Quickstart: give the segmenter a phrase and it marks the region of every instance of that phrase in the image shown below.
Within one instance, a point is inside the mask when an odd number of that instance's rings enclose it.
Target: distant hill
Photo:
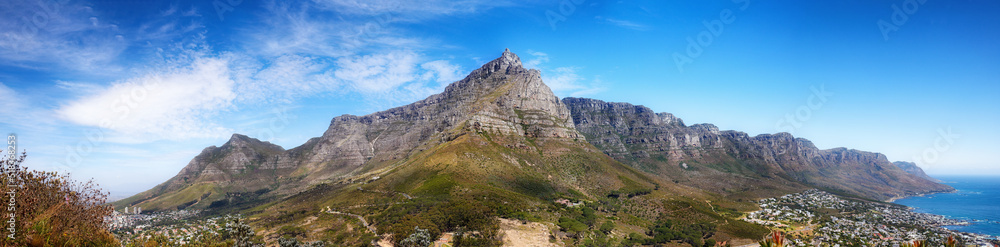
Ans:
[[[913,175],[938,183],[944,183],[941,180],[931,177],[924,172],[919,166],[912,162],[898,161],[892,163],[904,171]]]

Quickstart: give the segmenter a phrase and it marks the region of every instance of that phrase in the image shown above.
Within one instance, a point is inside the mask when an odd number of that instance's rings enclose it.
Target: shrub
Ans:
[[[434,242],[429,233],[427,229],[421,229],[418,227],[414,227],[414,232],[400,242],[400,246],[405,247],[425,247],[429,246]]]
[[[3,159],[0,163],[0,169],[4,176],[1,182],[5,191],[14,190],[14,205],[15,239],[4,236],[0,242],[1,246],[116,246],[121,245],[109,231],[104,221],[112,213],[112,208],[106,204],[107,193],[100,190],[95,182],[80,183],[72,180],[67,175],[51,172],[30,170],[19,166],[27,156],[23,152],[20,157],[15,159]],[[3,194],[4,201],[8,203],[11,194]],[[10,220],[10,214],[4,213],[3,222]]]
[[[759,244],[762,247],[780,247],[788,245],[786,244],[784,235],[780,232],[775,231],[770,234],[770,235],[765,237]]]
[[[615,225],[613,221],[607,220],[609,221],[605,221],[600,227],[599,230],[605,234],[610,234],[613,229],[614,229]]]

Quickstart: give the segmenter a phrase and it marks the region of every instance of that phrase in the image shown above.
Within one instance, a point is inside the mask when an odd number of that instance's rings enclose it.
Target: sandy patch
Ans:
[[[530,222],[526,224],[522,224],[520,220],[516,220],[501,219],[500,229],[504,234],[504,246],[533,247],[551,247],[562,246],[557,243],[549,243],[549,237],[550,229],[548,225],[536,222]]]

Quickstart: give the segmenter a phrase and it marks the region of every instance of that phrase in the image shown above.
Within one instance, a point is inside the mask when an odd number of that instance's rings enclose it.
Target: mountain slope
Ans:
[[[909,174],[893,165],[881,154],[841,148],[819,150],[808,140],[794,137],[787,133],[767,134],[750,137],[746,133],[735,131],[720,131],[712,124],[685,126],[682,120],[668,113],[655,113],[648,108],[624,103],[610,103],[592,99],[566,98],[564,102],[571,110],[575,124],[590,142],[617,160],[671,179],[678,180],[720,193],[753,197],[767,196],[768,191],[779,193],[808,186],[880,200],[929,192],[951,191],[951,187]]]
[[[918,166],[914,162],[897,161],[892,163],[904,171],[913,175],[919,177],[938,183],[942,183],[943,181],[929,176]]]

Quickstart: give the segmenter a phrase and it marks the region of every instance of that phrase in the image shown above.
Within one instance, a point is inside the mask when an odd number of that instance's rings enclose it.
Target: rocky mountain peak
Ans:
[[[231,137],[224,145],[224,146],[228,145],[229,146],[245,146],[250,143],[252,138],[249,137],[241,134],[235,133],[231,136]]]
[[[280,152],[285,150],[281,147],[272,143],[259,140],[242,134],[234,133],[231,137],[221,148],[249,148],[258,150],[258,152]]]
[[[524,72],[528,72],[528,70],[524,69],[521,61],[519,57],[508,49],[505,49],[501,56],[487,63],[480,68],[472,72],[470,75],[477,75],[483,77],[485,77],[495,73],[514,74]],[[532,70],[537,74],[537,70]]]

